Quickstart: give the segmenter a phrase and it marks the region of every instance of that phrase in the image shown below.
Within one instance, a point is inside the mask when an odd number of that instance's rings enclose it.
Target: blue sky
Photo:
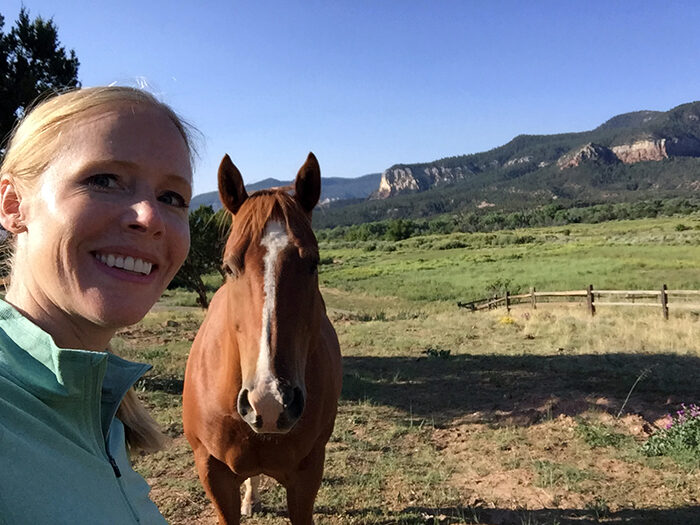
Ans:
[[[196,167],[195,194],[216,189],[216,170],[223,153],[229,153],[248,183],[269,177],[291,180],[310,150],[318,156],[324,176],[355,177],[384,170],[396,163],[419,162],[491,149],[522,133],[541,134],[588,130],[619,113],[644,109],[665,110],[700,97],[700,3],[666,1],[454,1],[446,0],[206,1],[108,1],[1,0],[6,29],[13,24],[23,2],[33,16],[54,17],[62,44],[75,50],[81,63],[79,75],[84,86],[105,84],[146,85],[201,131],[200,159]]]

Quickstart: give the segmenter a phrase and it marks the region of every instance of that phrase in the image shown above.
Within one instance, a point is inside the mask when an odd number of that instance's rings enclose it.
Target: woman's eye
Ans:
[[[188,208],[189,205],[183,196],[173,191],[168,191],[159,196],[159,201],[160,201],[168,205],[180,208]]]
[[[117,189],[119,186],[117,176],[112,174],[99,174],[91,176],[87,179],[87,184],[91,187],[101,189]]]

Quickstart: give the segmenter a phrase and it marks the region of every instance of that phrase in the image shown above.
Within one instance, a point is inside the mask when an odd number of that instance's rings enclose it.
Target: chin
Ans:
[[[117,329],[132,325],[140,322],[151,309],[155,301],[144,302],[137,304],[130,304],[119,301],[113,301],[105,300],[96,305],[92,310],[92,314],[95,324],[106,327]]]

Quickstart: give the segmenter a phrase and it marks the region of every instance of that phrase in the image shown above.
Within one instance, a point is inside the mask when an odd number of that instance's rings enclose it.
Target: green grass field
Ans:
[[[541,304],[535,311],[526,306],[474,313],[456,307],[456,301],[479,299],[505,287],[512,291],[581,289],[592,283],[599,289],[657,289],[665,282],[670,289],[700,289],[700,216],[669,218],[505,232],[412,238],[395,244],[322,245],[320,278],[329,314],[339,334],[344,360],[344,386],[334,435],[329,443],[324,481],[316,504],[316,524],[438,524],[693,523],[700,520],[700,457],[645,457],[639,448],[665,416],[684,403],[700,402],[700,316],[696,310],[673,311],[665,322],[658,308],[601,307],[592,319],[582,304]],[[153,362],[154,368],[140,385],[140,393],[174,441],[167,451],[135,458],[135,464],[153,486],[153,497],[170,523],[216,523],[195,474],[190,450],[182,434],[180,397],[187,351],[203,315],[186,292],[171,290],[142,323],[119,333],[116,347],[127,357]],[[271,480],[265,480],[262,513],[246,522],[252,524],[285,524],[284,492]]]
[[[700,259],[697,254],[700,243],[700,216],[632,221],[618,221],[599,224],[523,230],[508,232],[442,235],[413,238],[395,243],[367,241],[348,248],[345,243],[329,243],[321,246],[324,264],[320,273],[323,286],[384,297],[396,297],[412,301],[454,301],[479,299],[506,285],[511,292],[526,291],[532,286],[544,290],[584,289],[590,283],[598,288],[635,289],[658,289],[663,282],[673,289],[700,289]],[[676,229],[679,223],[689,228],[681,232]]]

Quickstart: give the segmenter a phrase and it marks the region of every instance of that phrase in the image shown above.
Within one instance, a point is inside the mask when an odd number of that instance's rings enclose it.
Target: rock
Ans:
[[[378,190],[371,195],[370,199],[383,199],[400,194],[424,191],[439,186],[452,183],[465,178],[474,172],[466,166],[449,167],[432,165],[425,167],[421,170],[404,166],[395,166],[386,170],[382,174]]]
[[[601,145],[593,143],[589,143],[564,155],[557,160],[557,166],[562,170],[578,166],[583,162],[588,162],[590,161],[609,164],[619,163],[619,159],[613,151]]]
[[[669,157],[666,148],[666,138],[661,139],[650,139],[637,141],[633,143],[615,146],[611,149],[617,157],[625,164],[629,164],[644,161],[659,161]]]
[[[420,186],[417,180],[414,176],[411,168],[397,168],[399,167],[386,170],[382,173],[379,188],[370,198],[377,199],[383,199],[400,193],[404,193],[414,191],[419,191]]]
[[[510,167],[516,165],[528,163],[532,161],[533,157],[531,156],[523,156],[525,157],[514,158],[508,161],[504,164],[504,167]]]

